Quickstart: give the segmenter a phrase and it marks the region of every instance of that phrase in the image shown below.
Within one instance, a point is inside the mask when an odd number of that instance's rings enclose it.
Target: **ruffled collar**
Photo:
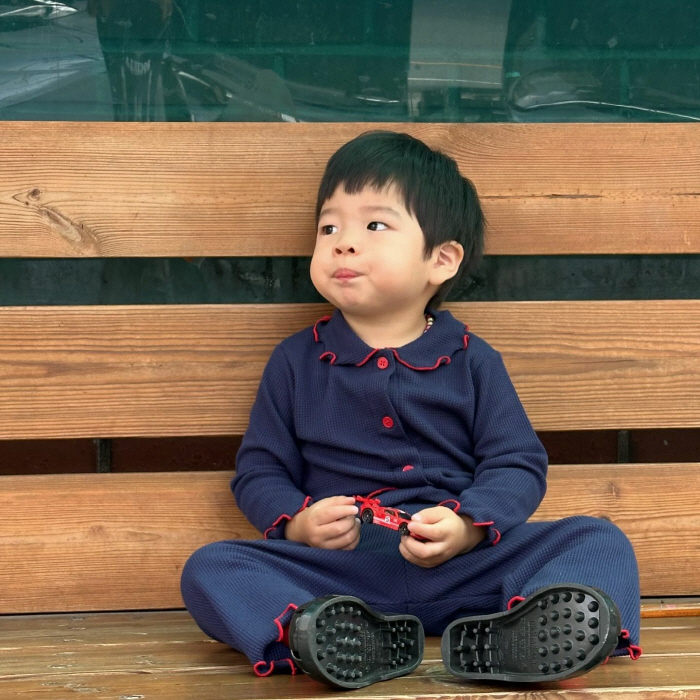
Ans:
[[[349,365],[362,366],[373,357],[392,353],[398,362],[412,369],[420,371],[431,370],[448,363],[456,352],[466,349],[468,342],[468,327],[455,319],[449,311],[428,311],[435,319],[431,329],[415,340],[399,348],[372,348],[356,335],[338,309],[330,316],[325,316],[316,323],[313,328],[314,338],[320,350],[318,358],[334,365]]]

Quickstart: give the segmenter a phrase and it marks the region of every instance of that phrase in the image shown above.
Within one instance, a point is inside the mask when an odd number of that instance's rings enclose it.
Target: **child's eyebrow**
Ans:
[[[325,215],[337,215],[338,213],[338,209],[333,207],[328,207],[330,208],[324,208],[320,211],[319,216],[319,218]]]
[[[402,218],[399,212],[392,208],[387,206],[373,205],[366,205],[358,208],[358,210],[364,214],[380,213],[392,215],[397,218]],[[329,207],[327,208],[323,208],[319,214],[319,218],[325,215],[338,215],[341,211],[335,207]]]
[[[400,218],[401,214],[394,209],[390,207],[384,206],[374,206],[369,205],[360,207],[360,211],[367,213],[381,213],[388,214],[392,215],[397,218]]]

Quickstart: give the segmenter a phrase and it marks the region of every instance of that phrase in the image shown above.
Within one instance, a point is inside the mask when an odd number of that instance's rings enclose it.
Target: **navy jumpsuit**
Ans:
[[[510,601],[551,583],[578,583],[603,589],[618,605],[626,631],[616,653],[636,654],[639,641],[639,578],[634,550],[623,532],[606,520],[581,515],[552,522],[526,522],[544,497],[547,456],[525,413],[498,353],[446,311],[437,311],[430,331],[400,349],[368,347],[351,329],[339,311],[278,344],[266,367],[237,460],[237,474],[231,485],[239,508],[266,539],[253,541],[230,540],[207,545],[191,555],[182,573],[182,594],[188,610],[205,633],[245,653],[260,676],[279,670],[296,670],[281,636],[295,608],[314,598],[330,594],[356,595],[378,611],[418,615],[429,635],[440,634],[456,617],[504,610]],[[487,538],[471,551],[428,570],[407,562],[398,551],[399,534],[382,527],[363,524],[359,546],[353,551],[322,550],[283,539],[285,522],[311,503],[327,497],[366,495],[381,490],[382,505],[399,507],[411,513],[440,504],[468,515],[487,530]]]

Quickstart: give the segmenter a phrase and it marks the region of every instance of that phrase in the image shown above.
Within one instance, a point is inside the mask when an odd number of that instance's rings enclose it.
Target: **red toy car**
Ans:
[[[373,523],[391,529],[399,531],[401,535],[410,535],[419,540],[426,541],[426,538],[410,532],[408,528],[408,523],[412,520],[411,515],[404,511],[396,508],[382,506],[379,499],[370,497],[356,496],[355,498],[359,511],[361,522],[368,524]]]

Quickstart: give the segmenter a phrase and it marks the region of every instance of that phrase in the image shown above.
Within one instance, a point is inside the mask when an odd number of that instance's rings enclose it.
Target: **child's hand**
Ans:
[[[457,514],[449,508],[442,506],[437,506],[417,512],[408,526],[411,532],[424,537],[430,541],[422,542],[410,536],[402,536],[399,550],[406,560],[416,565],[426,568],[434,567],[458,555],[469,551],[486,537],[486,528],[474,526],[473,521],[469,516]]]
[[[336,496],[323,499],[300,511],[286,524],[285,535],[286,539],[307,544],[313,547],[325,549],[352,550],[357,546],[360,536],[360,522],[356,517],[358,510],[353,497]]]

